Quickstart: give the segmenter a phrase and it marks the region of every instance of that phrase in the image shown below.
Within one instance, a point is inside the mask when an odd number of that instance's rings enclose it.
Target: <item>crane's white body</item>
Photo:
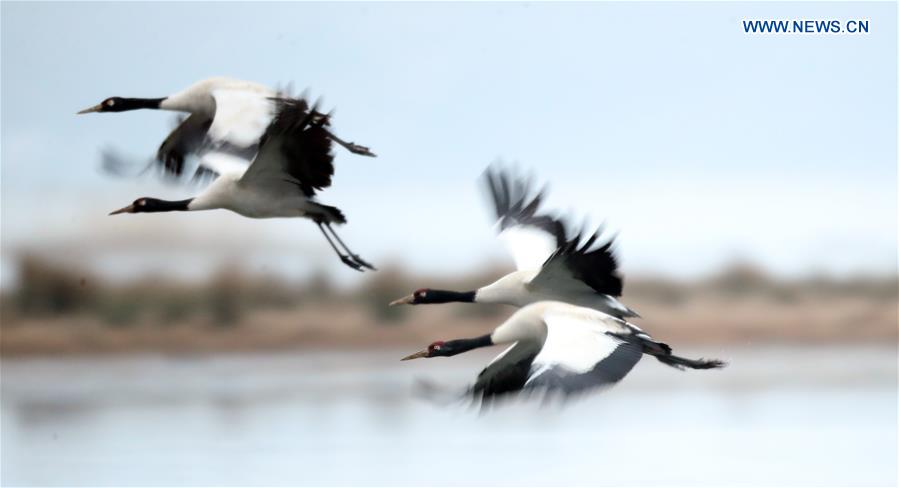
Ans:
[[[608,332],[627,335],[634,334],[643,334],[642,329],[625,321],[596,310],[559,301],[541,301],[523,307],[512,315],[491,334],[494,343],[498,344],[525,341],[539,342],[542,346],[548,334],[550,328],[563,321],[568,323],[563,328],[577,330],[581,333],[603,333]]]
[[[582,282],[571,277],[562,276],[549,280],[535,280],[542,270],[536,269],[514,271],[504,276],[493,283],[476,290],[474,302],[502,304],[520,307],[542,301],[563,301],[577,306],[591,308],[616,314],[633,315],[632,311],[621,303],[615,298],[608,295],[598,293]]]
[[[272,97],[276,95],[275,91],[268,87],[257,83],[225,77],[212,77],[195,83],[186,88],[167,97],[160,104],[160,109],[172,111],[186,112],[194,114],[204,115],[210,118],[215,117],[217,110],[217,106],[214,93],[219,90],[229,90],[255,96],[259,98]]]
[[[643,354],[642,342],[653,340],[636,326],[596,310],[556,301],[541,301],[522,308],[494,330],[490,337],[494,344],[513,344],[492,360],[479,377],[479,381],[489,381],[491,375],[499,376],[521,363],[530,361],[523,389],[541,389],[568,394],[580,392],[592,388],[608,386],[622,379],[639,361]]]
[[[160,102],[159,109],[190,113],[188,127],[192,121],[201,124],[212,121],[206,134],[210,144],[230,144],[237,147],[248,147],[256,144],[275,114],[275,104],[272,99],[278,95],[277,91],[257,83],[224,77],[216,77],[197,82],[185,89],[167,97]]]
[[[318,206],[310,199],[305,197],[293,187],[283,185],[270,187],[248,184],[241,181],[243,173],[239,172],[231,172],[220,175],[200,194],[188,204],[188,210],[195,211],[200,210],[225,209],[250,218],[304,217]]]

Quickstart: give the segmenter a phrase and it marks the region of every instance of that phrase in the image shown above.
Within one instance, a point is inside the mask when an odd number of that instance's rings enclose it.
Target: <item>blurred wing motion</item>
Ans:
[[[582,231],[570,238],[565,221],[555,216],[539,212],[544,196],[544,190],[533,192],[531,178],[517,178],[508,171],[494,165],[485,172],[484,181],[493,205],[502,240],[507,243],[519,269],[540,270],[528,285],[539,288],[576,291],[589,288],[599,293],[616,297],[621,295],[623,284],[613,250],[613,238],[595,247],[596,242],[602,232],[602,227],[591,233]]]
[[[156,158],[161,165],[165,173],[179,178],[184,172],[185,159],[196,152],[204,143],[207,131],[213,120],[201,114],[192,114],[186,117],[179,118],[176,126],[159,147]]]
[[[535,357],[539,354],[542,344],[536,341],[523,340],[515,343],[497,356],[480,372],[475,383],[468,393],[481,402],[486,403],[495,398],[519,391],[523,389],[530,375]]]
[[[183,119],[161,145],[157,153],[157,159],[162,165],[166,173],[176,176],[181,176],[185,168],[185,160],[192,156],[200,157],[199,172],[216,170],[204,164],[206,153],[213,152],[230,154],[250,161],[258,149],[258,143],[275,114],[276,105],[272,97],[274,92],[260,89],[249,91],[245,89],[216,89],[211,94],[215,102],[215,115],[211,118],[202,114],[194,113]]]
[[[143,175],[155,165],[155,161],[151,159],[140,160],[124,155],[113,147],[107,147],[101,150],[101,163],[100,167],[103,172],[116,177],[137,177]]]
[[[564,239],[565,230],[561,222],[546,215],[537,215],[536,213],[544,197],[543,191],[532,192],[531,180],[515,179],[494,166],[487,169],[483,177],[486,188],[493,204],[497,225],[500,231],[500,239],[508,248],[519,270],[530,270],[539,268]]]
[[[156,166],[168,182],[181,182],[186,181],[183,176],[190,173],[190,182],[207,182],[227,171],[245,171],[256,151],[256,145],[240,148],[224,142],[211,140],[205,136],[189,129],[193,124],[184,124],[196,115],[181,118],[176,128],[163,143],[158,152],[156,159],[140,159],[127,156],[112,147],[101,150],[101,168],[105,173],[118,177],[140,177]],[[186,132],[181,130],[188,128]]]

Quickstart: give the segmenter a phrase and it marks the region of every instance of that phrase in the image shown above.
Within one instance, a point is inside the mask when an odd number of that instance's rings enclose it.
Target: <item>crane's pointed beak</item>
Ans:
[[[429,356],[429,351],[426,349],[402,358],[401,361],[405,361],[413,359],[430,357]]]
[[[110,211],[109,215],[115,215],[125,213],[134,213],[134,206],[133,204],[111,212]]]
[[[76,113],[77,114],[84,114],[96,112],[100,112],[102,109],[102,104],[99,104],[82,110]]]
[[[389,306],[393,306],[407,304],[414,304],[415,299],[414,295],[409,295],[402,298],[393,301],[389,303]]]

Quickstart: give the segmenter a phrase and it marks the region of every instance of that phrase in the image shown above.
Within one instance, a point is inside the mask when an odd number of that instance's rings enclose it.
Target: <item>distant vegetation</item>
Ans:
[[[363,276],[358,287],[351,290],[338,290],[326,274],[318,274],[301,283],[290,283],[274,275],[247,272],[237,267],[222,267],[200,283],[186,283],[161,276],[144,276],[124,284],[115,284],[105,281],[89,270],[55,264],[51,261],[32,256],[24,256],[19,259],[17,287],[3,294],[3,319],[13,321],[26,318],[41,318],[71,315],[87,315],[95,317],[109,325],[124,326],[144,319],[161,324],[199,318],[224,327],[240,322],[246,314],[265,309],[292,309],[309,302],[320,303],[350,302],[368,307],[375,322],[390,323],[402,317],[405,307],[385,307],[387,303],[422,286],[468,289],[475,283],[487,283],[503,274],[499,271],[452,281],[443,279],[415,278],[393,267]],[[488,316],[496,312],[496,307],[477,307],[478,314]]]
[[[451,280],[415,276],[395,267],[361,276],[357,287],[339,290],[326,275],[315,275],[303,282],[289,282],[274,276],[226,266],[199,283],[185,283],[163,276],[146,276],[124,283],[109,283],[91,270],[60,266],[36,256],[22,256],[18,261],[18,283],[2,295],[2,352],[25,350],[41,350],[39,329],[56,340],[70,333],[82,338],[82,345],[102,343],[103,329],[116,331],[123,345],[130,341],[123,331],[137,327],[151,345],[169,329],[178,329],[182,342],[221,330],[250,330],[275,342],[281,336],[285,343],[300,345],[308,342],[357,343],[368,334],[384,334],[385,330],[400,328],[383,338],[427,335],[429,329],[407,329],[426,321],[433,330],[492,327],[508,314],[507,306],[386,307],[387,303],[421,286],[467,290],[503,275],[503,269]],[[777,279],[750,265],[738,264],[706,279],[687,282],[658,277],[628,277],[623,301],[640,312],[652,331],[700,341],[726,341],[763,338],[832,340],[843,337],[866,340],[896,337],[897,277],[834,279],[823,276],[791,280]],[[252,342],[234,339],[236,344],[253,348]],[[67,343],[66,348],[83,349]],[[183,330],[200,331],[192,335]]]

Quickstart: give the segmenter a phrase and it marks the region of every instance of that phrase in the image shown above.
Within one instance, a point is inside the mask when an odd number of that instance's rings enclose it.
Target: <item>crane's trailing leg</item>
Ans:
[[[346,252],[357,264],[374,271],[376,268],[372,265],[364,260],[359,256],[351,251],[342,240],[339,236],[333,229],[327,221],[324,225],[331,233],[340,245]]]
[[[343,263],[352,268],[360,272],[364,271],[361,264],[357,263],[351,258],[340,251],[334,243],[326,231],[324,227],[322,222],[316,221],[317,225],[332,248],[337,254]]]
[[[346,149],[355,154],[372,157],[377,157],[368,147],[356,144],[352,142],[347,142],[341,139],[330,131],[325,128],[325,132],[329,138]]]

